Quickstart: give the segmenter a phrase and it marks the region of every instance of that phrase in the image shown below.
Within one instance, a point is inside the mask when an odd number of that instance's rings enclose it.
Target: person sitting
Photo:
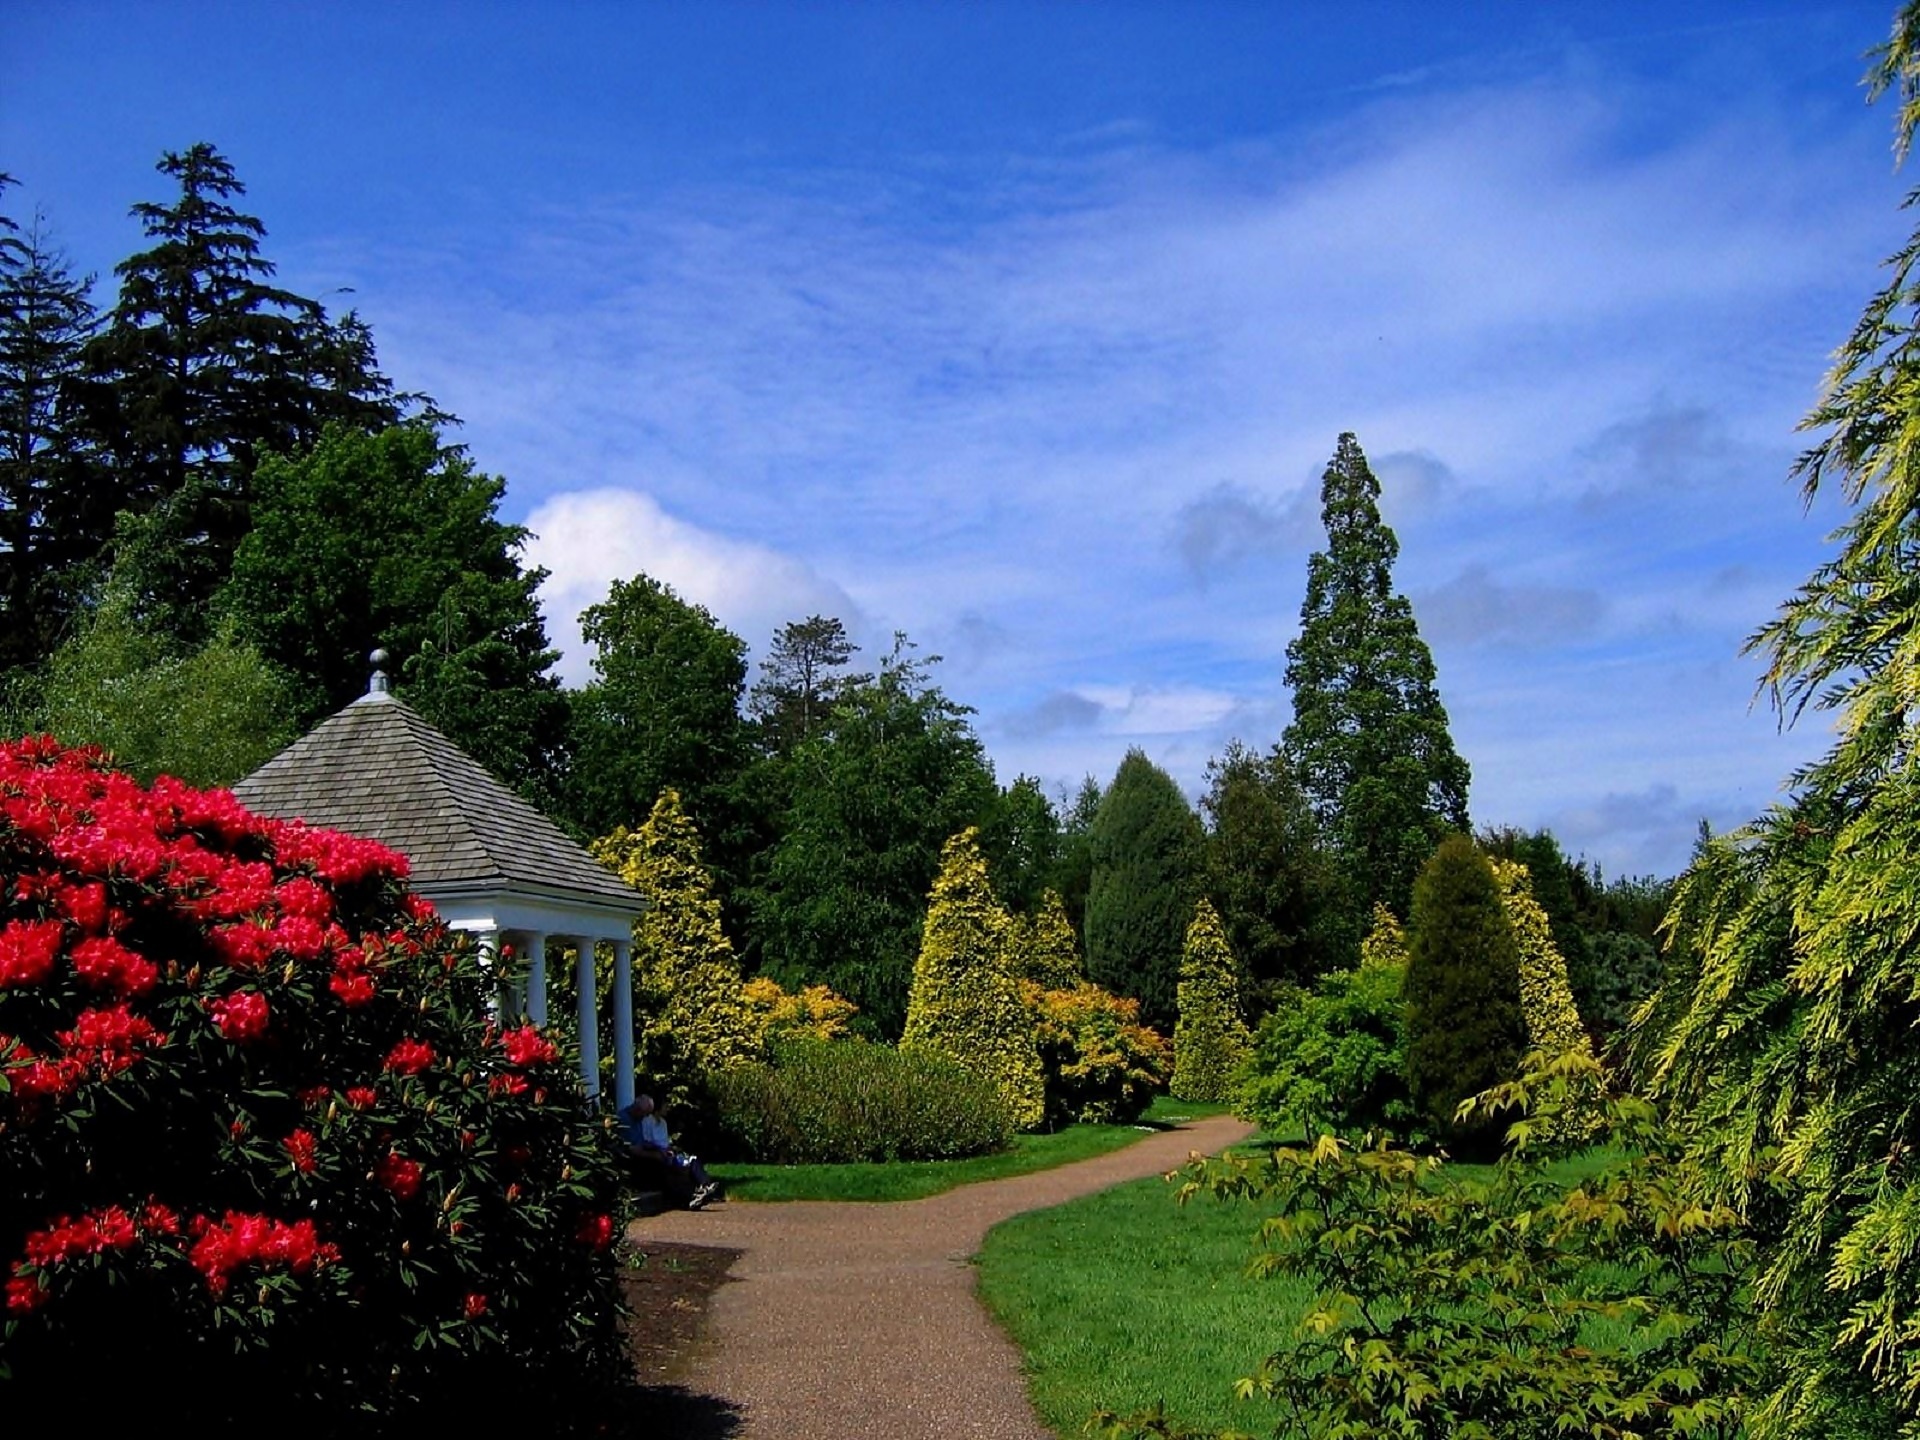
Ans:
[[[621,1113],[627,1147],[636,1171],[645,1179],[657,1184],[676,1203],[690,1210],[700,1210],[718,1193],[718,1184],[710,1178],[698,1158],[675,1147],[653,1097],[642,1093]]]

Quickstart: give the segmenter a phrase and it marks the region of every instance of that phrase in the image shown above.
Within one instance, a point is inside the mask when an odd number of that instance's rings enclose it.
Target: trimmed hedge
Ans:
[[[773,1062],[738,1065],[713,1078],[723,1145],[734,1157],[768,1163],[843,1163],[956,1158],[995,1151],[1008,1143],[1012,1128],[1005,1101],[994,1083],[935,1051],[907,1050],[860,1040],[826,1042],[796,1038],[779,1043]]]

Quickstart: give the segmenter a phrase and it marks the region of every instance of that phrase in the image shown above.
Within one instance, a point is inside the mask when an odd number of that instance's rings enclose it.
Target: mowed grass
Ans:
[[[1265,1430],[1275,1418],[1270,1408],[1234,1399],[1233,1384],[1289,1338],[1313,1295],[1306,1286],[1285,1278],[1250,1279],[1255,1227],[1266,1212],[1255,1202],[1198,1196],[1182,1207],[1174,1199],[1177,1184],[1155,1177],[1007,1221],[990,1231],[979,1259],[980,1294],[1025,1356],[1034,1403],[1044,1424],[1060,1436],[1078,1435],[1096,1408],[1126,1413],[1159,1404],[1181,1425],[1201,1429]]]
[[[1138,1125],[1077,1125],[1050,1135],[1018,1135],[1008,1150],[956,1160],[842,1164],[781,1165],[719,1162],[707,1168],[725,1187],[728,1199],[752,1202],[819,1201],[886,1202],[925,1198],[966,1184],[1018,1176],[1106,1154],[1138,1141],[1145,1135],[1201,1116],[1223,1113],[1227,1107],[1173,1100],[1158,1096]]]
[[[1182,1206],[1175,1201],[1176,1184],[1155,1177],[1012,1219],[991,1230],[979,1258],[981,1296],[1023,1353],[1036,1408],[1045,1424],[1061,1437],[1081,1434],[1090,1415],[1102,1408],[1125,1414],[1159,1405],[1183,1428],[1272,1433],[1280,1413],[1264,1402],[1236,1400],[1233,1384],[1290,1342],[1316,1294],[1305,1282],[1288,1277],[1249,1278],[1259,1223],[1272,1209],[1258,1201],[1198,1195]],[[1605,1167],[1607,1156],[1593,1154],[1553,1166],[1550,1173],[1563,1183],[1586,1178]],[[1485,1176],[1487,1167],[1462,1167],[1467,1174]]]

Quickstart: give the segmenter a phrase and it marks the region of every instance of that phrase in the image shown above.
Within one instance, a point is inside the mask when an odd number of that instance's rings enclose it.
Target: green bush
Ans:
[[[1244,1064],[1251,1041],[1239,1009],[1235,966],[1219,916],[1209,900],[1200,900],[1186,935],[1177,988],[1178,1019],[1173,1039],[1174,1067],[1171,1089],[1181,1099],[1222,1103],[1232,1099],[1237,1075]]]
[[[732,1157],[768,1163],[844,1163],[956,1158],[998,1150],[1008,1143],[1012,1128],[1005,1101],[992,1081],[937,1052],[904,1050],[862,1040],[824,1041],[796,1038],[779,1042],[772,1062],[737,1065],[713,1078],[723,1144]]]
[[[295,1416],[303,1433],[368,1433],[384,1422],[439,1424],[469,1396],[580,1397],[585,1380],[619,1376],[618,1279],[611,1251],[619,1180],[607,1134],[588,1114],[572,1059],[531,1025],[501,1032],[488,1014],[497,981],[404,884],[405,859],[372,842],[249,815],[226,791],[200,792],[163,776],[150,789],[50,740],[0,744],[0,1262],[6,1276],[0,1371],[11,1413],[83,1413],[93,1426],[162,1414],[178,1424],[225,1430]]]
[[[1313,991],[1290,991],[1260,1025],[1243,1082],[1240,1111],[1272,1132],[1300,1123],[1312,1134],[1329,1133],[1349,1139],[1369,1133],[1415,1143],[1425,1137],[1405,1085],[1405,1008],[1401,998],[1403,965],[1376,963],[1322,977]]]

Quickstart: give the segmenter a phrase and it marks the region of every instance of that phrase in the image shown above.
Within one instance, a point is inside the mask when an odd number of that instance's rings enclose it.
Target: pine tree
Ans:
[[[872,676],[848,673],[848,664],[860,648],[849,639],[843,622],[837,618],[814,615],[802,621],[790,622],[775,633],[769,652],[761,664],[761,675],[748,696],[747,711],[758,723],[767,748],[782,754],[815,732],[823,724],[840,694],[848,687],[869,682]]]
[[[90,577],[91,565],[112,533],[113,494],[73,418],[73,408],[81,355],[97,327],[89,279],[74,277],[65,258],[51,245],[43,219],[36,213],[25,227],[0,213],[0,672],[39,663],[55,646]],[[0,196],[14,181],[0,173]]]
[[[1201,824],[1172,778],[1136,749],[1128,751],[1103,797],[1088,834],[1091,865],[1084,932],[1088,976],[1105,989],[1140,1000],[1145,1022],[1165,1033],[1177,1019],[1176,985],[1185,932],[1199,893],[1204,856]]]
[[[1250,1035],[1240,1013],[1235,965],[1220,918],[1209,900],[1200,900],[1186,934],[1177,987],[1178,1018],[1174,1032],[1174,1070],[1170,1088],[1173,1094],[1186,1100],[1219,1103],[1233,1099],[1238,1075],[1250,1047]]]
[[[703,862],[699,837],[675,790],[663,791],[638,833],[619,830],[593,844],[593,853],[647,897],[650,906],[634,925],[633,1002],[637,1042],[649,1078],[678,1108],[705,1111],[710,1077],[759,1054],[764,1025],[743,993],[742,975],[731,944],[723,930],[710,875]]]
[[[1016,1129],[1032,1129],[1043,1122],[1045,1085],[1032,1022],[1005,957],[1006,918],[993,893],[975,829],[969,828],[947,842],[929,900],[921,949],[914,967],[901,1048],[934,1051],[991,1078],[1005,1099]]]
[[[1528,1041],[1520,1000],[1520,956],[1491,865],[1471,839],[1457,834],[1443,841],[1422,870],[1414,887],[1404,992],[1408,1008],[1407,1080],[1412,1099],[1433,1133],[1446,1136],[1461,1153],[1483,1155],[1497,1148],[1500,1136],[1496,1127],[1456,1125],[1454,1114],[1461,1101],[1493,1085],[1515,1078]]]
[[[1380,489],[1353,434],[1343,434],[1323,478],[1322,501],[1328,547],[1311,555],[1299,635],[1288,645],[1286,678],[1295,711],[1279,747],[1306,793],[1340,870],[1346,935],[1335,939],[1351,954],[1376,900],[1405,914],[1415,877],[1444,834],[1467,828],[1468,767],[1454,750],[1430,652],[1420,637],[1411,605],[1391,584],[1399,543],[1378,512]]]
[[[87,347],[83,397],[89,431],[110,460],[126,517],[116,540],[116,566],[146,612],[191,641],[207,623],[204,605],[225,578],[232,554],[249,527],[252,477],[263,457],[310,446],[330,419],[376,429],[403,419],[403,402],[373,367],[363,325],[333,326],[318,303],[271,283],[276,267],[260,253],[266,226],[234,203],[246,192],[231,163],[208,143],[163,155],[156,168],[179,186],[172,203],[142,202],[131,210],[152,245],[118,264],[119,296],[105,327]]]

